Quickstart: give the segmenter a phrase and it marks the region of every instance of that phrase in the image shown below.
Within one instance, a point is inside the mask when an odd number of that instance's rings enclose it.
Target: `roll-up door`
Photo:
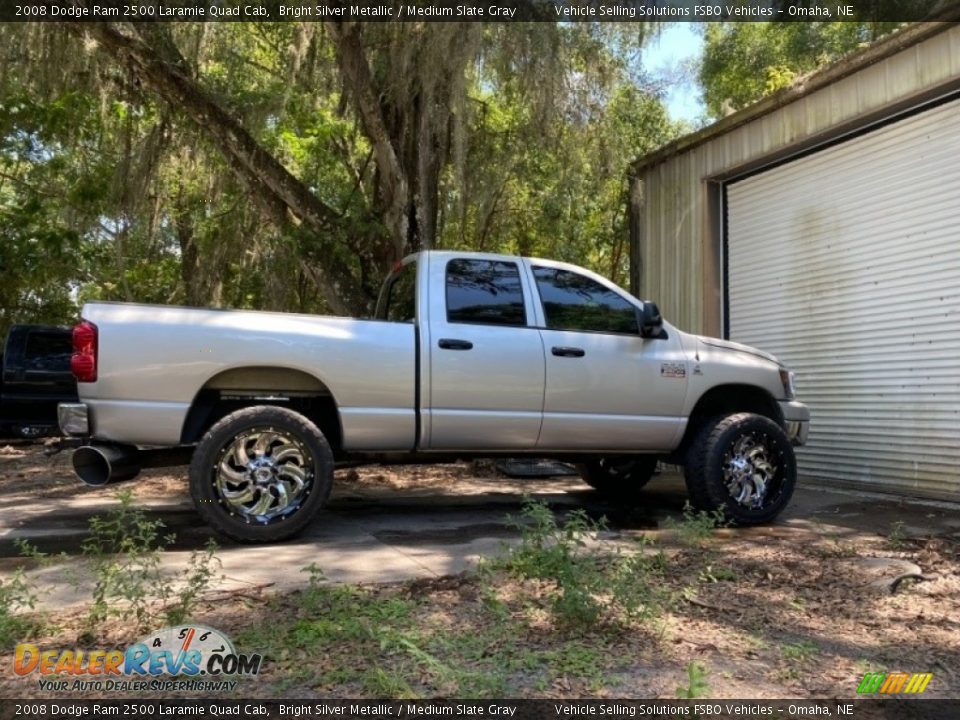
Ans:
[[[812,423],[808,446],[799,451],[801,477],[885,491],[956,500],[960,494],[960,101],[954,100],[726,185],[726,259],[727,319],[730,338],[772,352],[797,372],[798,396],[811,407]]]

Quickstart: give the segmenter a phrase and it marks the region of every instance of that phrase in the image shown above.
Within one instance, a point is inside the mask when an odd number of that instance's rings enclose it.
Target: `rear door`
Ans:
[[[431,257],[429,288],[430,316],[427,341],[429,348],[429,394],[426,405],[429,450],[471,449],[497,450],[534,448],[540,431],[545,378],[544,351],[539,333],[532,323],[533,305],[525,274],[516,258],[492,259],[444,254]]]
[[[686,392],[686,362],[676,333],[664,339],[642,338],[639,334],[637,305],[622,292],[587,275],[568,269],[530,262],[530,269],[542,303],[546,372],[543,425],[537,446],[545,450],[574,450],[597,451],[656,450],[671,447],[682,424],[680,415]]]

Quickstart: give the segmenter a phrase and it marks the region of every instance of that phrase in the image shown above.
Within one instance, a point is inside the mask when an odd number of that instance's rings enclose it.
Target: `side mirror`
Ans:
[[[663,320],[659,310],[655,303],[648,301],[644,301],[642,309],[638,310],[638,315],[639,333],[642,338],[662,338],[666,336],[662,326]]]

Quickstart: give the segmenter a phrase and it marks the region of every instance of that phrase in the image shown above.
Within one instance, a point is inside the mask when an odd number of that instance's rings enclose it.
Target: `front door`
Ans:
[[[652,339],[640,337],[636,306],[619,292],[587,276],[565,269],[534,265],[531,269],[542,301],[545,325],[542,331],[547,371],[543,422],[538,447],[549,451],[578,450],[595,451],[654,450],[670,447],[682,423],[680,416],[686,392],[686,365],[678,338]]]

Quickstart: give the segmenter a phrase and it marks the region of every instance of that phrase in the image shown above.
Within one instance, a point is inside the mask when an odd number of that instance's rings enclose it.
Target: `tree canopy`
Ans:
[[[639,71],[637,51],[644,39],[636,24],[288,23],[99,23],[0,26],[0,41],[6,49],[0,70],[0,222],[6,238],[0,258],[0,331],[13,321],[69,320],[83,299],[109,299],[356,314],[369,313],[383,276],[400,256],[422,247],[454,247],[539,254],[579,261],[623,282],[627,271],[625,200],[627,163],[683,130],[669,120],[656,92]]]
[[[0,248],[0,334],[13,322],[70,322],[83,300],[100,299],[364,315],[371,311],[381,280],[397,259],[418,248],[441,247],[539,255],[578,262],[625,284],[628,276],[626,170],[631,161],[689,129],[668,119],[657,88],[641,71],[639,52],[652,27],[636,23],[328,23],[76,23],[0,24]],[[858,47],[886,28],[854,23],[722,23],[705,25],[706,47],[700,77],[709,111],[714,117],[746,105],[809,70]]]
[[[711,117],[718,118],[740,109],[792,83],[795,78],[823,66],[867,45],[874,40],[898,27],[898,23],[834,22],[721,22],[705,24],[705,49],[700,71],[700,80],[708,113]]]

